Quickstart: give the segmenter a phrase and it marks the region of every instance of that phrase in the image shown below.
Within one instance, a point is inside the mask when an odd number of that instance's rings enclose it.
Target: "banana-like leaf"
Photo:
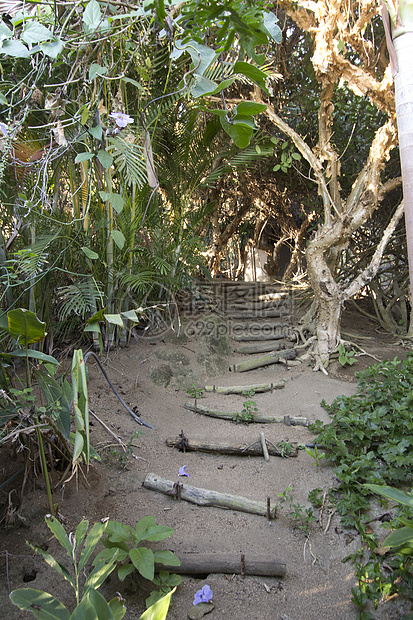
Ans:
[[[139,620],[165,620],[169,609],[170,601],[172,594],[176,591],[176,587],[173,590],[160,599],[145,611],[141,616]]]
[[[407,505],[405,506],[413,507],[413,496],[405,493],[395,488],[391,487],[372,484],[364,484],[364,486],[374,493],[381,495],[387,498],[395,501],[400,504]]]
[[[53,596],[45,592],[30,588],[21,588],[11,592],[10,597],[11,601],[22,610],[31,612],[40,620],[68,620],[71,618],[70,613],[64,605],[57,599]]]
[[[383,546],[388,547],[399,547],[413,544],[413,528],[409,526],[405,526],[392,532],[384,541]]]
[[[7,313],[8,321],[8,328],[11,335],[18,338],[21,345],[26,346],[33,343],[38,342],[44,339],[46,335],[45,327],[46,327],[45,323],[39,320],[34,313],[26,309],[20,308],[19,309],[11,310]]]

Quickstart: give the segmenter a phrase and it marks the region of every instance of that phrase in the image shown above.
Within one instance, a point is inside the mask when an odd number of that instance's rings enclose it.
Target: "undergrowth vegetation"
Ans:
[[[405,594],[413,601],[412,560],[408,550],[392,549],[390,553],[383,549],[384,532],[372,530],[373,520],[389,530],[399,527],[399,519],[411,519],[413,515],[412,506],[402,505],[393,509],[386,506],[378,518],[374,520],[371,514],[371,489],[366,485],[384,485],[411,488],[411,467],[413,452],[413,418],[412,413],[413,353],[409,353],[403,362],[397,358],[372,365],[363,371],[356,373],[358,385],[356,394],[352,396],[339,396],[329,406],[323,401],[323,405],[333,419],[328,425],[318,421],[310,429],[317,434],[316,445],[327,451],[327,457],[335,466],[337,485],[334,489],[336,507],[344,527],[355,528],[361,537],[361,546],[358,551],[343,560],[353,562],[359,585],[352,588],[353,602],[360,608],[360,620],[368,620],[375,617],[366,607],[366,602],[371,601],[374,607],[396,594]],[[413,618],[413,612],[401,617],[407,619]],[[379,496],[379,508],[386,502]]]

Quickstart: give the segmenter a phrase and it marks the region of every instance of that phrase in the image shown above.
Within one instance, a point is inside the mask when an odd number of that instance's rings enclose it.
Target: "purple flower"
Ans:
[[[113,119],[118,127],[120,128],[124,128],[129,124],[134,122],[134,119],[128,115],[124,113],[120,112],[117,112],[109,114],[109,117]]]
[[[4,123],[0,122],[0,130],[2,134],[0,137],[4,137],[8,135],[8,127]]]
[[[208,603],[212,600],[213,596],[213,593],[208,584],[204,585],[202,589],[197,591],[195,595],[193,605],[196,605],[200,603]]]
[[[179,474],[180,476],[184,476],[189,477],[189,474],[185,471],[187,466],[186,465],[182,467],[179,470]]]

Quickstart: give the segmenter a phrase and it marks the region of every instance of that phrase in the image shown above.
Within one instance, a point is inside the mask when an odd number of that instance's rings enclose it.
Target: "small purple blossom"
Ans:
[[[208,603],[211,601],[213,597],[213,593],[209,585],[205,584],[202,589],[197,591],[195,595],[193,605],[196,605],[200,603]]]
[[[189,477],[189,474],[185,471],[187,466],[185,465],[179,469],[179,476],[184,476]]]
[[[4,123],[0,122],[0,130],[2,134],[0,137],[4,137],[8,135],[8,127]]]
[[[116,125],[120,128],[124,128],[129,124],[134,122],[134,119],[128,115],[124,113],[120,112],[117,112],[109,114],[109,117],[115,121]]]

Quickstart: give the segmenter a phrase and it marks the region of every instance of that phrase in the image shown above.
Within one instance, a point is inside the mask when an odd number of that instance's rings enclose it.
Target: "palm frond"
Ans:
[[[69,316],[73,314],[79,316],[83,319],[89,314],[94,313],[98,305],[103,306],[103,294],[99,284],[93,278],[89,278],[71,285],[58,288],[59,301],[58,308],[58,315],[60,320],[64,320]]]
[[[118,169],[123,175],[124,180],[130,185],[135,184],[140,187],[147,183],[147,177],[145,160],[142,146],[127,142],[121,138],[115,138],[111,137],[109,140],[110,144],[108,148],[114,158],[114,162]]]

